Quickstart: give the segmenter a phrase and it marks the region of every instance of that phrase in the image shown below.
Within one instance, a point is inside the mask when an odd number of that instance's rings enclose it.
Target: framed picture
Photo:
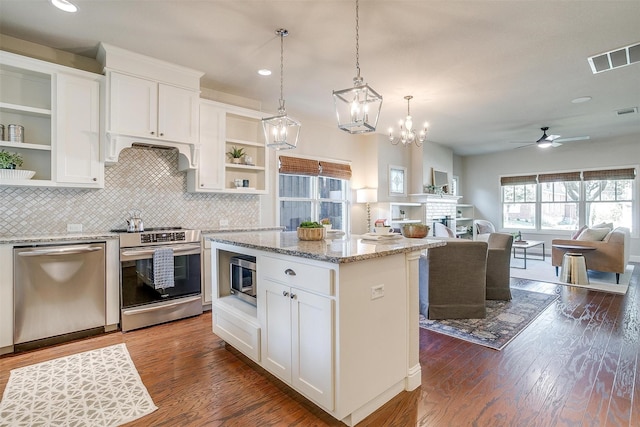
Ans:
[[[407,185],[406,168],[399,166],[389,165],[389,196],[406,196],[407,192]]]

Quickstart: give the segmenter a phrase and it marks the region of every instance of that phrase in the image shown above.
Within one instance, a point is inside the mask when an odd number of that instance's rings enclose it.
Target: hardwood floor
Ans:
[[[360,426],[639,426],[640,421],[640,267],[637,263],[629,291],[623,296],[537,282],[533,282],[524,288],[535,291],[559,293],[560,298],[501,352],[426,330],[420,329],[421,343],[422,387],[412,392],[403,392],[362,422]],[[202,316],[126,333],[117,332],[44,349],[0,358],[0,392],[4,391],[11,369],[79,352],[125,342],[145,385],[159,409],[129,426],[330,426],[343,425],[229,348],[211,332],[211,314]]]

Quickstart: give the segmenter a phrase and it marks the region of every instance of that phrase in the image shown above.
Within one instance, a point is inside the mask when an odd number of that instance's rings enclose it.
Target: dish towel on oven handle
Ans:
[[[155,290],[174,287],[175,284],[174,279],[174,254],[172,248],[159,248],[154,250],[153,259],[153,282]]]

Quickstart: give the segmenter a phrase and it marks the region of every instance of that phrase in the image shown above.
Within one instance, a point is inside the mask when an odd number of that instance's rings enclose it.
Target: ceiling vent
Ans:
[[[636,107],[630,107],[632,108],[627,108],[619,110],[616,111],[617,116],[621,116],[629,114],[634,114],[638,112],[638,108]]]
[[[588,58],[588,61],[593,73],[595,74],[629,65],[635,63],[640,62],[640,43],[635,44],[593,56]]]

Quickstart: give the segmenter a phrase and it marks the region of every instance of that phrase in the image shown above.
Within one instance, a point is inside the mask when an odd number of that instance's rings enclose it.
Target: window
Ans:
[[[538,175],[538,181],[540,184],[540,194],[541,198],[540,209],[540,229],[551,230],[573,230],[578,228],[579,218],[580,184],[580,172],[573,172],[571,173],[545,174]]]
[[[502,190],[503,216],[503,228],[519,228],[532,229],[536,227],[536,206],[537,194],[536,175],[531,176],[511,177],[505,177],[501,178]]]
[[[503,228],[547,230],[574,230],[584,225],[590,226],[604,222],[612,222],[614,227],[623,226],[633,231],[634,227],[633,221],[634,203],[635,168],[624,169],[542,174],[501,178],[503,214]]]
[[[280,156],[279,183],[279,217],[280,225],[285,227],[286,231],[294,231],[302,221],[318,221],[325,218],[329,218],[333,229],[346,231],[349,221],[348,196],[350,192],[349,179],[351,175],[350,165],[329,162]]]

